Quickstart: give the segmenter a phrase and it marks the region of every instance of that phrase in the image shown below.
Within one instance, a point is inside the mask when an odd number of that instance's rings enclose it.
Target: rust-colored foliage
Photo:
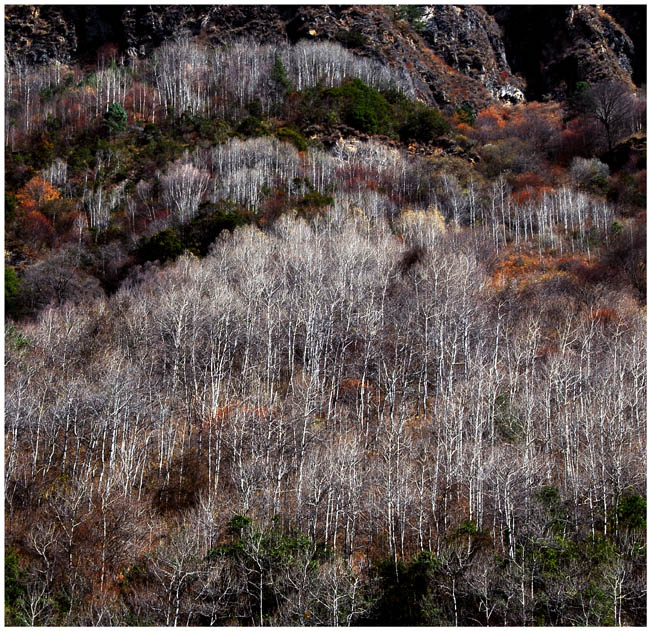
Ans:
[[[498,287],[506,285],[513,281],[523,282],[526,278],[545,272],[548,268],[546,259],[533,254],[521,252],[510,252],[505,255],[494,265],[492,279],[494,286]]]
[[[23,188],[20,189],[16,195],[17,202],[22,208],[25,213],[38,210],[47,203],[60,198],[60,193],[48,182],[39,176],[35,176],[28,181]]]
[[[543,194],[552,190],[539,175],[531,172],[526,172],[522,174],[514,176],[510,181],[513,187],[513,191],[511,197],[516,204],[522,206],[531,201],[539,201],[543,196]]]
[[[593,320],[601,324],[607,324],[612,323],[617,321],[619,316],[616,310],[607,308],[601,308],[594,311],[591,315]]]
[[[55,239],[55,232],[51,223],[41,212],[34,210],[26,213],[22,221],[22,228],[26,238],[37,247],[44,246],[51,247]]]
[[[455,124],[457,132],[465,136],[469,136],[472,132],[472,127],[467,123],[458,121],[456,113],[453,117],[453,124]]]

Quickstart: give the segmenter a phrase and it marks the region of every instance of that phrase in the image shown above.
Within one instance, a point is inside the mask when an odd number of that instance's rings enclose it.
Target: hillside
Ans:
[[[5,624],[32,626],[575,626],[644,625],[646,618],[646,104],[643,7],[303,6],[14,6],[5,7]]]
[[[5,8],[7,52],[9,61],[35,63],[94,61],[98,50],[110,42],[123,54],[145,56],[166,41],[183,34],[200,38],[216,46],[249,36],[259,43],[295,43],[301,40],[340,42],[357,53],[389,64],[410,67],[420,97],[439,105],[461,105],[464,100],[484,107],[489,99],[521,100],[525,87],[530,98],[536,100],[553,91],[565,97],[577,81],[598,81],[608,78],[626,82],[644,83],[646,74],[645,36],[637,34],[645,19],[645,6],[581,7],[525,7],[425,6],[399,9],[388,6],[308,6],[286,5],[252,6],[75,6],[11,6]]]

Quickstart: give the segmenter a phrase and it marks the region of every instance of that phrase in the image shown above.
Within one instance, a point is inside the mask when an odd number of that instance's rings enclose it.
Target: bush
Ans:
[[[15,194],[7,192],[5,192],[5,211],[4,209],[5,217],[5,222],[7,223],[11,222],[14,218],[16,213],[17,200]]]
[[[311,191],[303,196],[297,203],[300,206],[304,208],[322,208],[331,205],[334,203],[333,197],[322,194],[317,191]]]
[[[104,115],[104,122],[109,134],[114,135],[126,130],[127,122],[127,114],[123,107],[118,103],[114,102],[108,108]]]
[[[15,549],[8,547],[5,550],[5,623],[8,625],[19,625],[21,621],[17,613],[16,609],[20,604],[25,595],[26,589],[24,582],[24,571],[21,567],[20,562],[20,557]]]
[[[158,260],[162,263],[167,261],[176,259],[184,250],[184,246],[177,233],[174,229],[169,228],[154,235],[149,239],[142,240],[138,248],[138,254],[143,260],[150,261]]]
[[[289,142],[295,146],[298,151],[307,151],[308,147],[307,141],[301,133],[291,128],[283,127],[276,132],[276,136],[281,140]]]
[[[621,525],[631,529],[638,529],[642,530],[646,528],[646,522],[647,504],[645,499],[639,495],[632,494],[626,496],[621,499],[617,507],[617,515]]]
[[[258,116],[249,115],[240,122],[237,128],[237,132],[247,137],[255,137],[268,135],[268,130]]]
[[[479,152],[482,159],[480,166],[484,175],[489,178],[496,177],[503,172],[510,172],[514,174],[519,174],[527,172],[541,172],[541,158],[533,145],[517,138],[506,138],[483,146]]]
[[[15,309],[18,296],[20,292],[20,282],[13,267],[5,264],[5,274],[4,278],[5,290],[5,311],[7,315],[13,315]]]
[[[400,136],[403,141],[416,140],[423,142],[429,142],[437,138],[446,134],[450,131],[450,124],[437,109],[433,108],[421,103],[415,103],[412,106],[399,130]]]
[[[362,48],[367,44],[368,38],[362,33],[356,30],[341,30],[336,33],[335,38],[338,41],[347,48],[351,49]]]
[[[291,88],[291,82],[288,77],[286,69],[279,56],[275,56],[272,72],[272,78],[281,93],[287,93]]]
[[[472,108],[469,104],[464,104],[454,109],[454,117],[458,123],[464,123],[470,126],[474,125],[476,118],[476,116]]]
[[[241,210],[234,205],[227,202],[222,202],[218,205],[205,201],[199,208],[198,214],[193,219],[185,228],[182,246],[198,256],[206,256],[212,244],[222,231],[227,230],[232,231],[238,226],[244,225],[248,220]]]
[[[417,32],[422,32],[425,28],[426,25],[423,19],[424,11],[424,7],[415,5],[402,5],[397,8],[396,14],[396,18],[407,21]]]
[[[608,165],[595,158],[589,159],[578,157],[574,157],[570,167],[570,173],[572,177],[581,187],[594,192],[605,193],[609,187],[608,178],[610,173]]]
[[[366,622],[376,625],[399,626],[432,626],[445,625],[447,621],[444,611],[442,610],[443,602],[439,597],[437,586],[440,581],[443,564],[428,551],[422,551],[408,562],[400,559],[396,565],[392,559],[380,562],[377,569],[381,590]]]
[[[326,97],[334,98],[336,108],[341,113],[341,117],[347,124],[361,132],[371,134],[390,133],[390,112],[389,103],[379,91],[356,78],[339,87],[326,90]]]

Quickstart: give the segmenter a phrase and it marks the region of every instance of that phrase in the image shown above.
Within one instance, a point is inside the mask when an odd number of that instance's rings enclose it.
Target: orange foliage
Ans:
[[[514,191],[511,196],[513,200],[517,205],[522,206],[529,202],[532,196],[532,189],[527,188],[516,191]]]
[[[538,151],[554,145],[563,127],[562,111],[558,103],[542,103],[532,102],[512,106],[504,105],[493,105],[478,113],[472,135],[483,142],[488,142],[508,138],[515,138],[532,143],[532,149]]]
[[[48,182],[39,176],[35,176],[26,183],[24,187],[19,190],[16,195],[17,202],[23,209],[27,213],[37,210],[47,203],[60,198],[60,193]]]
[[[479,112],[476,118],[475,125],[477,129],[488,131],[496,131],[505,129],[507,122],[510,117],[510,112],[505,106],[491,105],[491,106]]]
[[[539,257],[524,253],[509,253],[498,262],[495,266],[493,276],[492,275],[494,284],[501,285],[507,284],[511,280],[538,273],[542,271],[546,270],[546,266]]]
[[[514,190],[511,196],[514,202],[518,205],[522,206],[531,200],[537,200],[541,199],[544,193],[552,190],[551,187],[547,186],[540,176],[531,172],[527,172],[520,175],[514,176],[511,181]]]
[[[504,254],[493,266],[491,276],[491,283],[494,288],[498,289],[515,282],[519,289],[524,289],[530,282],[545,282],[551,278],[570,271],[572,266],[581,265],[580,257],[559,259],[548,253],[541,255],[534,251],[530,252],[516,251],[512,250]]]
[[[465,136],[469,136],[472,131],[472,127],[468,123],[462,122],[456,122],[456,130],[461,134]],[[456,119],[456,113],[453,117],[453,123]]]

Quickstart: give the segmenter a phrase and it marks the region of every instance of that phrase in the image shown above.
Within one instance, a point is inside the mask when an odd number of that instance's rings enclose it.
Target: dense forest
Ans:
[[[91,63],[35,65],[14,60],[5,67],[5,622],[9,625],[153,626],[527,625],[646,625],[646,101],[632,83],[576,81],[563,99],[441,106],[421,100],[409,68],[356,54],[359,36],[352,31],[334,41],[264,44],[246,38],[221,47],[183,36],[143,56],[129,56],[107,43]],[[417,38],[421,17],[416,9],[401,8],[393,18]]]

